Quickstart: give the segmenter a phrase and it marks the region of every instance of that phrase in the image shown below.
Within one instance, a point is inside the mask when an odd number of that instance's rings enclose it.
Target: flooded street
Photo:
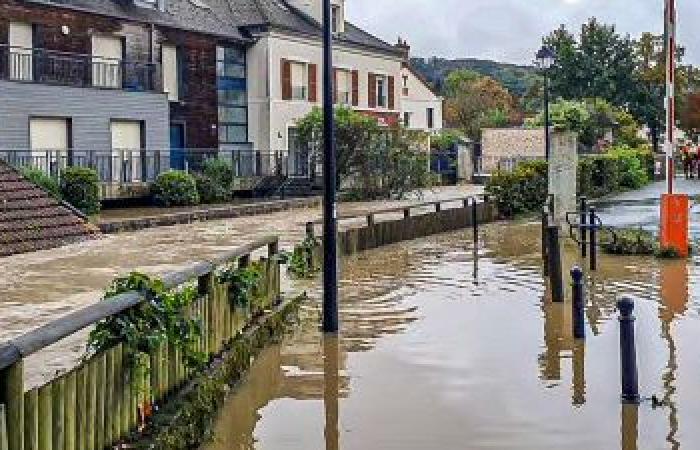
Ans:
[[[300,328],[280,345],[267,349],[255,364],[248,378],[229,399],[218,421],[214,440],[205,450],[244,449],[278,450],[285,449],[539,449],[695,449],[700,439],[700,389],[696,383],[700,367],[696,343],[700,339],[699,296],[697,261],[664,262],[648,259],[602,257],[601,270],[587,281],[587,341],[585,347],[572,339],[570,303],[555,306],[548,301],[540,269],[539,226],[525,224],[485,226],[479,263],[476,272],[468,233],[453,233],[370,251],[344,263],[341,290],[341,340],[324,340],[318,330],[319,312],[311,303],[304,312]],[[614,304],[621,293],[633,294],[637,300],[638,356],[642,396],[656,395],[664,405],[655,409],[648,400],[639,407],[621,406],[619,398],[618,327]],[[565,259],[567,267],[575,263],[575,251],[569,247]]]

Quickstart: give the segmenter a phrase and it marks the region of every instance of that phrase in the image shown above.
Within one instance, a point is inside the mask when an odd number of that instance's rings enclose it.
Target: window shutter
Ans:
[[[388,79],[388,109],[393,110],[395,106],[395,80],[393,76],[389,76]]]
[[[309,93],[308,100],[313,103],[317,102],[318,98],[317,91],[317,64],[308,64],[308,83]]]
[[[368,108],[376,108],[377,104],[376,78],[376,74],[370,73],[368,75]]]
[[[336,104],[338,103],[338,69],[334,68],[333,71],[333,103]]]
[[[282,96],[282,100],[290,100],[292,97],[292,91],[291,68],[291,62],[288,60],[282,59],[281,64],[281,74]]]
[[[352,106],[359,106],[359,73],[357,70],[353,70],[351,74],[352,79],[351,84],[352,82]]]

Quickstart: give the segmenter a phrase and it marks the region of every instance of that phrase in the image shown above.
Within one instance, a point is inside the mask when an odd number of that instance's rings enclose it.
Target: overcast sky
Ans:
[[[635,36],[644,31],[663,32],[663,0],[346,0],[348,19],[393,44],[399,35],[409,40],[414,56],[470,57],[517,63],[530,63],[543,35],[562,24],[575,31],[590,17],[595,16],[607,23],[615,23],[620,31]],[[677,0],[679,13],[679,40],[687,49],[686,61],[700,65],[700,0]]]

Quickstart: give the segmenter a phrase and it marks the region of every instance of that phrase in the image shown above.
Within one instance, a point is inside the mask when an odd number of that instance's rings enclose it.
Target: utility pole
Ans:
[[[324,124],[323,131],[324,167],[323,230],[324,267],[323,274],[323,333],[337,333],[339,329],[338,309],[337,230],[336,173],[336,151],[334,129],[333,79],[332,44],[332,13],[330,0],[323,0],[323,108]]]
[[[674,180],[674,154],[675,122],[675,94],[676,38],[676,11],[675,0],[666,0],[666,6],[665,10],[666,16],[665,26],[666,30],[665,37],[666,41],[665,46],[666,52],[666,99],[665,103],[666,109],[666,137],[664,147],[666,158],[668,194],[673,194]]]

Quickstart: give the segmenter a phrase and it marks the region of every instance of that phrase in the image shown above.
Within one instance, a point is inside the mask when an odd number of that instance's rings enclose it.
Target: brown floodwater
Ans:
[[[137,271],[158,275],[179,269],[189,264],[208,259],[229,249],[267,235],[279,235],[283,249],[288,249],[302,240],[306,222],[319,219],[321,215],[320,208],[293,210],[265,215],[187,224],[105,236],[99,239],[34,253],[0,258],[0,309],[0,342],[11,338],[99,300],[106,287],[115,277]],[[71,368],[84,353],[86,333],[79,333],[29,358],[26,371],[28,385],[32,386],[47,380],[58,372]],[[367,211],[422,202],[414,198],[401,202],[347,203],[340,206],[341,213],[363,213]],[[427,200],[448,199],[480,192],[480,187],[465,186],[439,189],[425,192],[423,198]],[[121,211],[121,217],[137,217],[145,212],[138,210]],[[283,277],[283,289],[297,289],[287,279]],[[364,219],[356,221],[344,221],[341,226],[360,225]],[[397,216],[387,215],[378,220]]]
[[[587,279],[587,335],[585,345],[572,339],[570,299],[563,305],[549,302],[540,269],[539,228],[536,224],[496,224],[484,227],[478,265],[474,261],[469,233],[453,233],[373,250],[345,262],[342,269],[340,338],[324,338],[319,331],[318,291],[311,289],[312,301],[305,305],[300,324],[283,342],[262,352],[248,376],[231,394],[216,423],[214,439],[205,450],[298,450],[525,449],[529,450],[698,449],[700,410],[700,361],[696,344],[700,339],[700,319],[698,315],[698,260],[663,262],[651,259],[602,257],[600,270]],[[614,301],[624,293],[636,296],[638,358],[641,392],[647,399],[639,406],[621,406],[619,394],[618,329]],[[564,259],[567,267],[576,263],[575,249],[568,247]],[[654,394],[663,404],[655,408],[648,399]]]

